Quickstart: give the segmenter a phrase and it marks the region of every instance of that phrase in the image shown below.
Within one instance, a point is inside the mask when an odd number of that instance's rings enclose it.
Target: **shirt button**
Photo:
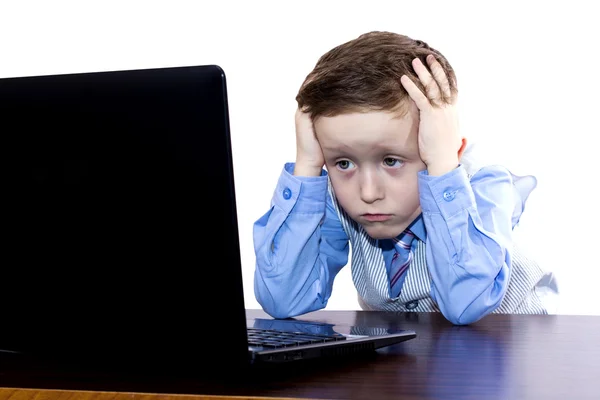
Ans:
[[[291,198],[292,194],[291,190],[289,188],[285,188],[283,191],[283,198],[287,200]]]
[[[405,306],[408,310],[412,310],[418,307],[419,304],[418,301],[414,300],[416,301],[412,301],[405,304]]]
[[[444,200],[448,201],[452,201],[455,197],[455,195],[456,191],[447,191],[443,193],[443,196]]]

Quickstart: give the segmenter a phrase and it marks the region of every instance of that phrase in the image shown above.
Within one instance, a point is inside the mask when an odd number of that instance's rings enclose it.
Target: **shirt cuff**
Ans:
[[[426,170],[418,172],[418,180],[421,208],[424,213],[434,213],[441,214],[444,219],[448,219],[456,214],[461,212],[476,205],[475,198],[470,183],[470,179],[464,166],[460,165],[457,168],[441,176],[429,176]]]
[[[328,179],[326,170],[322,170],[321,176],[311,177],[293,176],[294,163],[286,163],[281,174],[273,196],[273,203],[287,213],[324,213],[326,206],[326,199],[328,187]]]

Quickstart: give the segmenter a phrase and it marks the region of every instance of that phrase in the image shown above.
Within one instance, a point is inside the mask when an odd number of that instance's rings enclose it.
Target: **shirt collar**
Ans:
[[[408,228],[417,238],[423,242],[426,242],[427,236],[427,235],[424,223],[422,216],[422,213],[408,226],[407,230]]]

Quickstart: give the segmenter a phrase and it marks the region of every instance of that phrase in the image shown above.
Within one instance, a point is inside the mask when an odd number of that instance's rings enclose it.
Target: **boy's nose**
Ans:
[[[383,188],[380,181],[375,174],[371,173],[372,174],[366,173],[361,181],[360,195],[362,200],[366,203],[372,203],[383,198]]]

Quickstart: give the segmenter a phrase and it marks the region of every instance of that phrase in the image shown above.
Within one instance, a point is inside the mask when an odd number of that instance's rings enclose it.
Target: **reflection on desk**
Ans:
[[[323,322],[319,322],[305,321],[291,318],[287,319],[257,318],[253,319],[247,319],[247,327],[269,330],[275,330],[289,332],[297,332],[318,335],[332,335],[339,334],[351,336],[367,336],[384,335],[393,333],[397,333],[401,330],[391,328],[362,326],[337,324],[339,325]]]

